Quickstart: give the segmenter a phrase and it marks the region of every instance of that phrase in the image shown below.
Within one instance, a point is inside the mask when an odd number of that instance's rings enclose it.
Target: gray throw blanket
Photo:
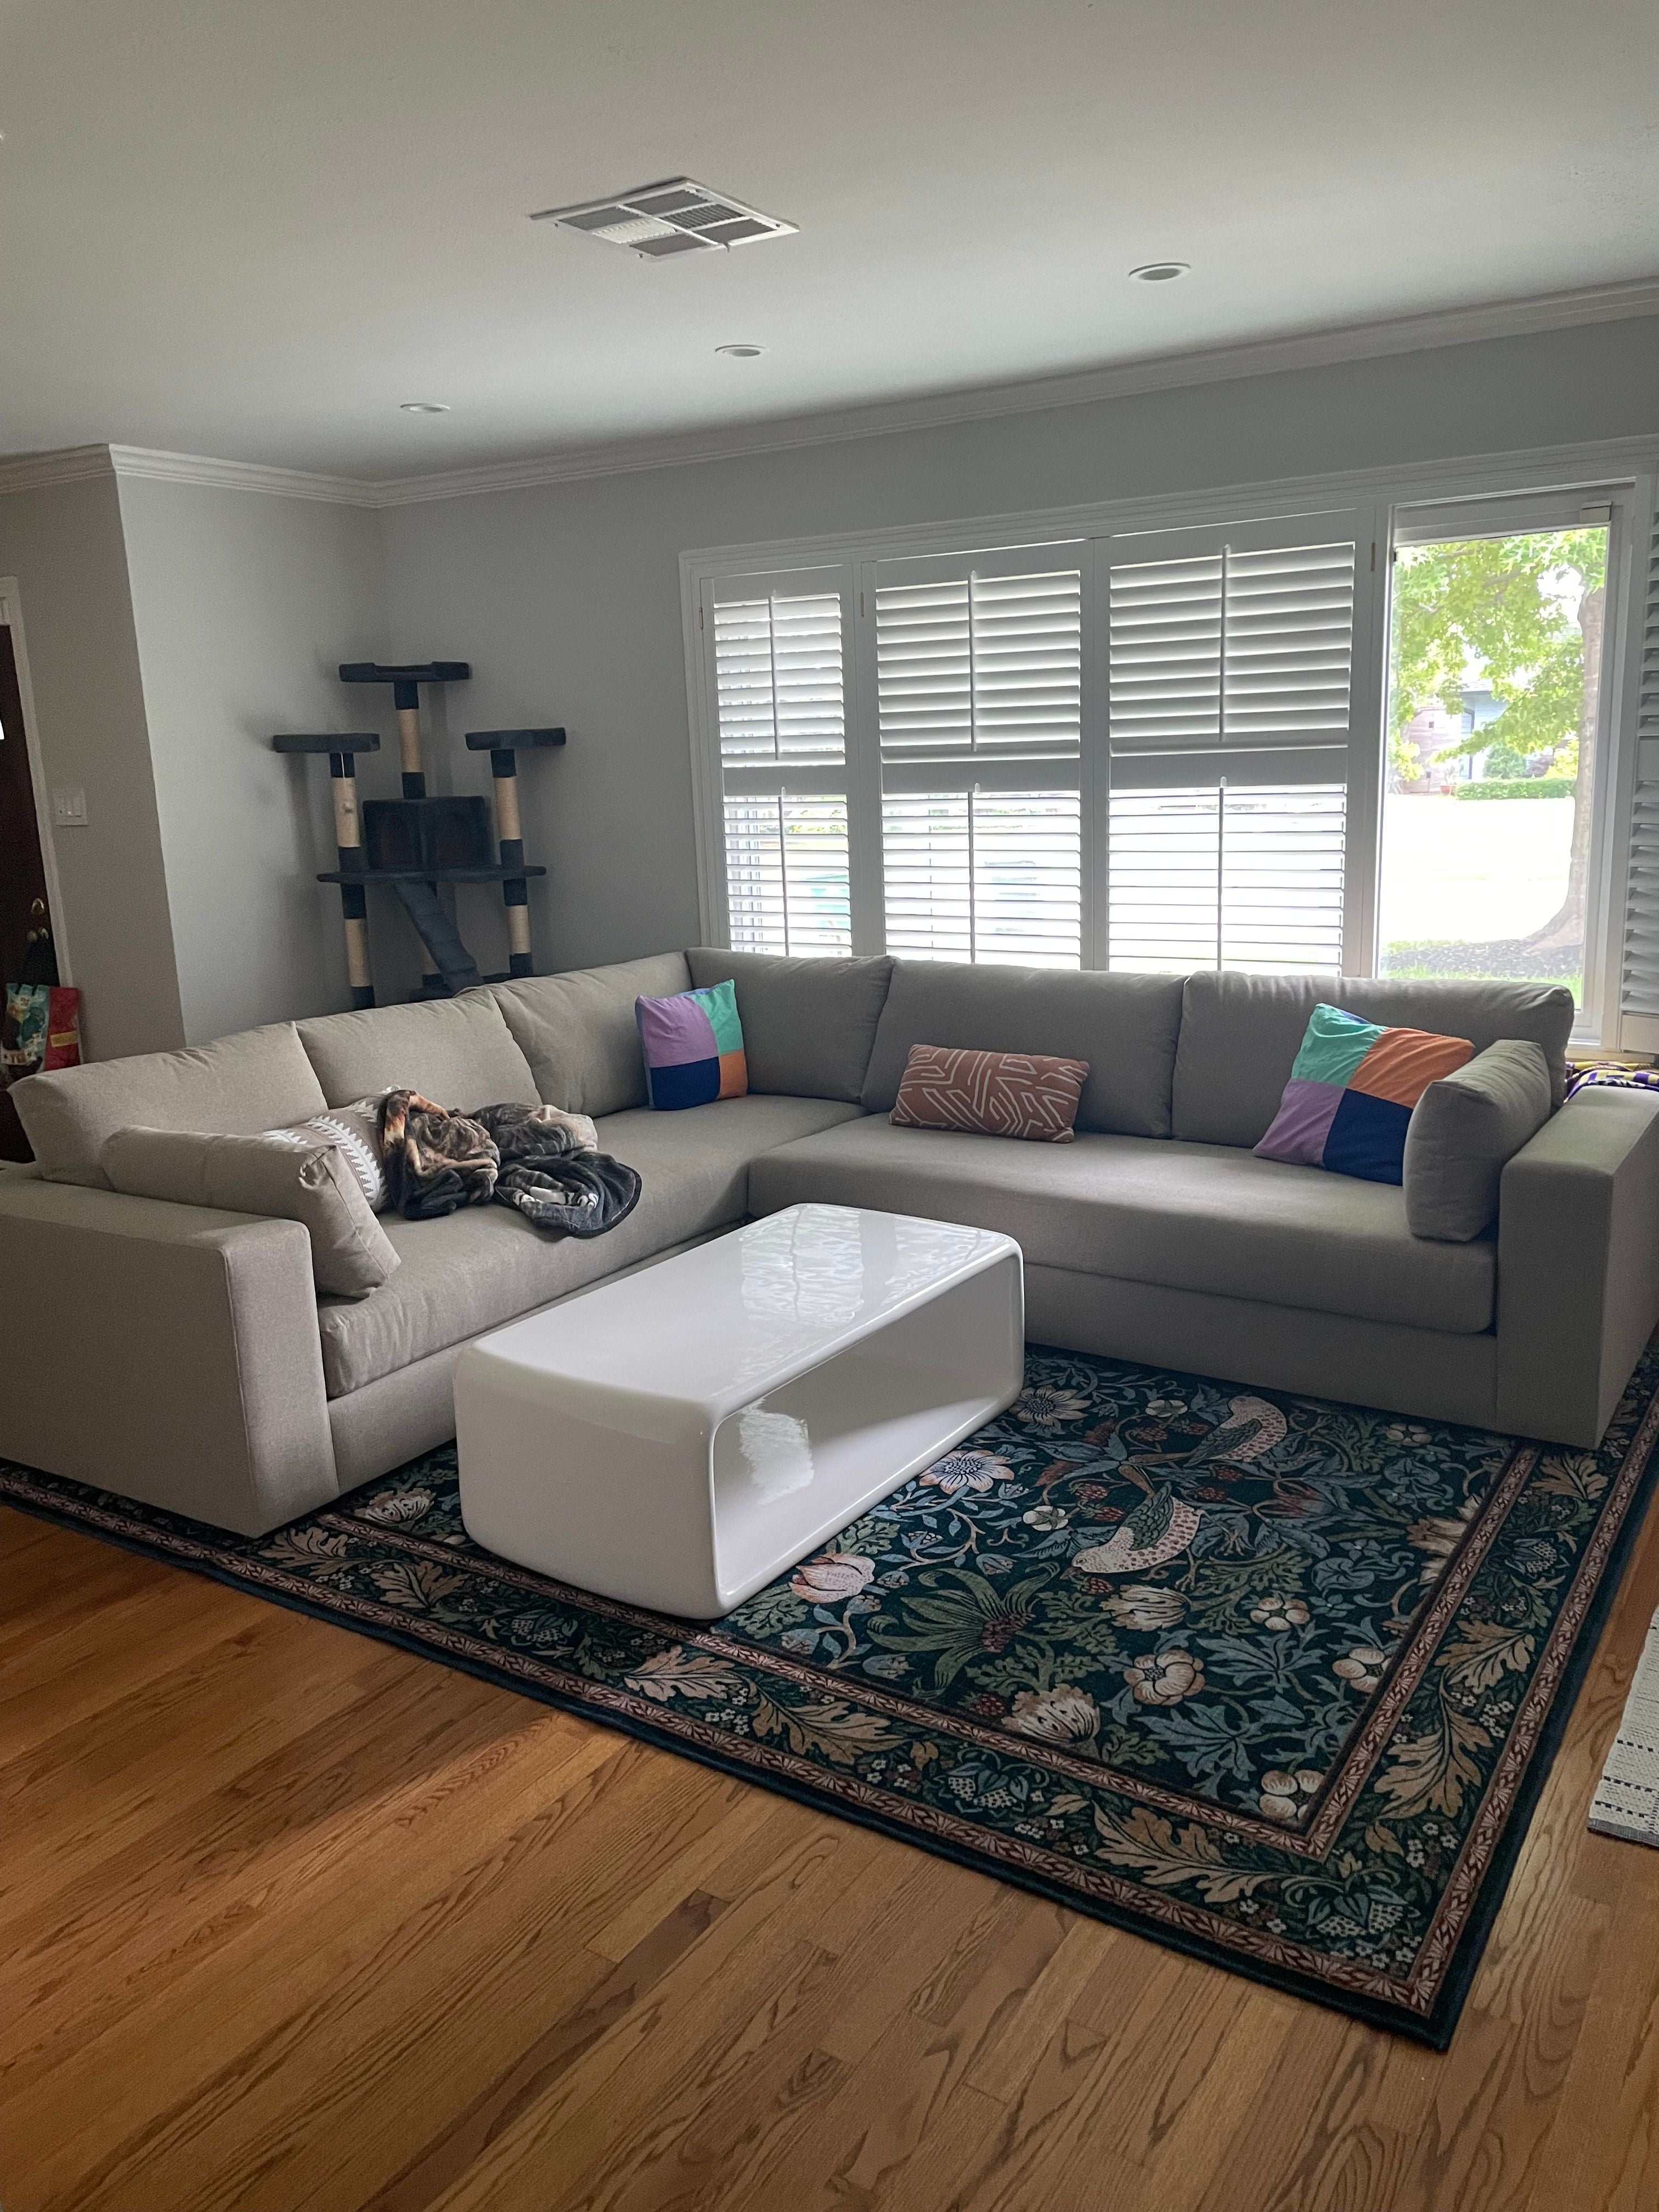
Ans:
[[[593,1237],[617,1225],[636,1205],[642,1187],[637,1171],[599,1150],[592,1121],[551,1107],[501,1103],[466,1115],[446,1109],[411,1091],[393,1091],[380,1103],[380,1139],[387,1184],[394,1206],[410,1219],[437,1218],[466,1206],[494,1201],[513,1206],[540,1230],[583,1237]]]

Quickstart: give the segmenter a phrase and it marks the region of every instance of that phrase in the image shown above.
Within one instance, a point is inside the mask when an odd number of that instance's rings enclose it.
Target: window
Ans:
[[[1081,725],[1081,574],[1076,549],[1027,549],[962,562],[900,561],[878,565],[875,581],[875,626],[885,945],[907,957],[1076,967],[1081,963],[1081,830],[1079,785]]]
[[[1110,540],[1107,611],[1110,768],[1108,828],[1107,963],[1111,968],[1176,972],[1206,964],[1274,971],[1340,968],[1344,948],[1346,794],[1350,769],[1357,515],[1314,517],[1311,530],[1276,524],[1138,534]]]
[[[1384,498],[1371,480],[1351,479],[1346,496],[1275,514],[1122,502],[955,544],[941,532],[764,567],[730,556],[686,556],[704,928],[737,947],[1169,973],[1212,964],[1264,972],[1545,974],[1498,951],[1571,908],[1579,929],[1553,967],[1581,993],[1585,1036],[1659,1049],[1659,539],[1649,564],[1654,476],[1540,495],[1494,464],[1449,468],[1459,492],[1419,476]],[[1425,636],[1418,601],[1462,545],[1499,594],[1504,544],[1528,578],[1538,654]],[[1565,532],[1588,565],[1543,559],[1540,533]]]
[[[1504,977],[1565,983],[1583,1004],[1600,762],[1612,500],[1577,495],[1404,512],[1397,520],[1390,621],[1389,745],[1384,780],[1378,957],[1381,973]]]
[[[710,596],[721,787],[726,935],[732,949],[798,954],[842,954],[851,950],[842,591],[838,575],[830,573],[719,586]]]

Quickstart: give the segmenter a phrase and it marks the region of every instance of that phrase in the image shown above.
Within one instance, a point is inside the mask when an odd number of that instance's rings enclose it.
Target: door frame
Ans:
[[[15,578],[0,575],[0,624],[9,629],[23,726],[23,738],[29,770],[54,948],[60,982],[70,986],[73,978],[63,893],[32,684],[19,589]]]

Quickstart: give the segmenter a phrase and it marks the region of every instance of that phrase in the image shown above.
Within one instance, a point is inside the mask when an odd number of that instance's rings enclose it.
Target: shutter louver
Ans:
[[[1345,878],[1346,791],[1341,785],[1235,788],[1230,785],[1221,791],[1223,832],[1220,965],[1266,973],[1340,969]]]
[[[878,583],[876,597],[878,708],[883,774],[883,850],[888,951],[903,957],[1078,967],[1081,955],[1081,847],[1078,763],[1080,750],[1081,571],[1074,567],[1021,574],[969,573],[914,582]]]
[[[1073,967],[1079,965],[1080,896],[1079,800],[1076,793],[972,792],[885,795],[883,804],[883,837],[886,891],[887,950],[897,957]]]
[[[844,954],[850,950],[847,806],[843,799],[726,794],[725,805],[729,935],[732,949],[802,955]]]
[[[1222,556],[1113,566],[1110,577],[1110,650],[1109,714],[1112,744],[1115,750],[1187,749],[1218,743],[1221,729]]]
[[[1636,734],[1636,769],[1632,811],[1620,997],[1620,1042],[1627,1048],[1659,1051],[1659,526],[1656,526],[1650,542],[1640,653]]]
[[[793,954],[844,954],[851,950],[842,600],[839,592],[778,589],[716,604],[714,611],[715,685],[722,777],[728,937],[733,949]]]
[[[840,595],[830,591],[793,598],[777,592],[765,599],[715,606],[715,658],[721,758],[724,763],[789,762],[840,764],[846,758]]]
[[[1109,965],[1115,969],[1176,973],[1219,964],[1219,789],[1113,792],[1109,804]]]
[[[1230,966],[1270,973],[1340,967],[1344,909],[1346,769],[1354,617],[1355,548],[1352,541],[1305,545],[1237,543],[1226,532],[1177,532],[1119,544],[1138,557],[1114,560],[1109,576],[1108,695],[1112,780],[1109,811],[1107,958],[1110,968],[1174,973],[1200,966]],[[1264,525],[1231,536],[1272,540]]]
[[[1109,965],[1115,969],[1170,973],[1221,965],[1265,973],[1339,969],[1341,961],[1344,879],[1345,793],[1341,785],[1233,787],[1218,780],[1215,784],[1114,793],[1109,811]]]
[[[1110,575],[1109,708],[1114,751],[1194,750],[1224,744],[1259,747],[1345,741],[1348,726],[1354,590],[1354,547],[1349,544],[1252,551],[1224,548],[1212,555],[1114,564]]]
[[[1348,727],[1354,592],[1354,547],[1347,544],[1228,554],[1224,571],[1223,741],[1264,747],[1313,740],[1345,741]]]

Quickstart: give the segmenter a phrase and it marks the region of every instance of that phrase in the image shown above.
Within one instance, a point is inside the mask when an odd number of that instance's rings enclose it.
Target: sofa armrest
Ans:
[[[248,1534],[262,1533],[338,1495],[324,1381],[308,1237],[302,1225],[21,1176],[0,1179],[0,1342],[5,1346],[6,1385],[0,1404],[0,1453],[30,1465]]]
[[[1586,1446],[1598,1442],[1659,1316],[1659,1100],[1640,1091],[1589,1088],[1575,1095],[1507,1164],[1501,1178],[1498,1231],[1498,1422],[1510,1432]]]

